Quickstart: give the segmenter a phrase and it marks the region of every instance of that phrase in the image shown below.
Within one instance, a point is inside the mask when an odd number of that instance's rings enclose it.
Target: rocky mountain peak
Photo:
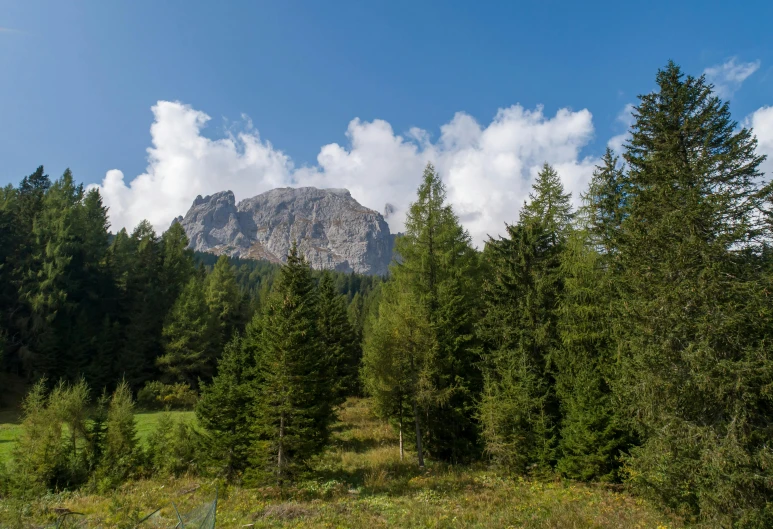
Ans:
[[[180,222],[189,237],[190,247],[196,250],[245,258],[267,259],[276,262],[284,261],[293,241],[297,241],[299,249],[314,268],[381,275],[385,274],[392,255],[393,238],[383,215],[359,204],[346,189],[321,189],[313,187],[292,188],[288,187],[274,189],[236,203],[234,195],[231,191],[224,191],[204,197],[198,196],[185,216],[176,218],[173,222]]]

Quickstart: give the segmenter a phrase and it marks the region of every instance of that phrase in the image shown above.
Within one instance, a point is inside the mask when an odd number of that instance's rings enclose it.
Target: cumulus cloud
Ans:
[[[587,110],[574,111],[562,109],[552,116],[545,115],[542,106],[531,110],[518,105],[500,109],[491,122],[484,125],[462,111],[441,127],[439,136],[434,142],[429,131],[413,128],[403,135],[397,134],[389,123],[383,120],[365,121],[354,119],[348,125],[345,144],[332,143],[321,147],[314,166],[297,167],[290,158],[263,138],[246,117],[221,139],[208,139],[201,132],[211,118],[207,114],[179,102],[159,101],[152,109],[154,118],[146,171],[128,181],[120,170],[109,170],[99,187],[109,208],[112,229],[131,228],[146,218],[160,231],[166,229],[174,217],[185,213],[196,196],[231,189],[239,200],[278,187],[288,186],[345,187],[362,205],[381,211],[389,204],[390,213],[388,219],[392,231],[402,231],[408,205],[413,199],[424,167],[429,160],[435,165],[447,186],[449,200],[479,246],[488,236],[503,233],[505,223],[514,223],[539,169],[544,162],[551,163],[560,174],[567,190],[572,192],[576,201],[587,184],[597,160],[580,154],[593,137],[592,114]]]
[[[724,99],[729,98],[740,88],[742,83],[750,76],[759,69],[761,64],[759,60],[751,62],[746,62],[736,63],[737,58],[732,56],[729,60],[722,64],[709,67],[704,70],[706,77],[715,87],[715,93],[720,97]]]
[[[744,125],[752,128],[758,142],[757,150],[759,154],[766,155],[767,159],[762,164],[761,169],[765,174],[765,181],[773,180],[773,106],[764,106],[754,112],[745,120]]]

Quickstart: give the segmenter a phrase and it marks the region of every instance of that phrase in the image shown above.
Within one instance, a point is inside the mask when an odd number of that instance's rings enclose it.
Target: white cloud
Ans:
[[[616,155],[620,156],[624,149],[624,145],[630,136],[630,128],[633,124],[635,120],[633,114],[635,108],[632,103],[628,103],[620,112],[616,118],[617,121],[625,126],[625,131],[622,133],[614,136],[608,140],[607,146],[613,150]]]
[[[765,174],[765,181],[773,180],[773,106],[764,106],[752,113],[744,122],[745,127],[751,127],[758,141],[758,145],[757,150],[759,154],[766,155],[767,159],[762,164],[761,169]]]
[[[736,63],[736,57],[733,57],[724,63],[707,68],[703,71],[707,78],[715,87],[715,93],[721,98],[726,99],[731,97],[740,88],[742,83],[750,76],[759,69],[761,64],[759,60],[745,63]]]
[[[388,202],[397,209],[388,219],[392,231],[402,231],[407,207],[413,199],[425,164],[432,160],[447,185],[449,200],[478,245],[488,236],[504,232],[504,224],[515,222],[537,172],[544,161],[553,164],[576,201],[589,181],[596,159],[580,157],[580,152],[593,138],[592,114],[587,110],[573,111],[561,109],[553,116],[546,116],[541,106],[531,111],[518,105],[500,110],[491,122],[484,126],[467,114],[460,112],[440,128],[440,137],[433,142],[428,131],[412,128],[404,137],[395,133],[388,122],[351,120],[346,133],[347,145],[333,143],[321,147],[315,166],[297,168],[290,158],[262,138],[244,115],[241,129],[216,140],[206,138],[200,133],[210,118],[204,113],[178,102],[159,101],[153,108],[154,121],[151,127],[152,146],[148,150],[148,166],[145,172],[128,182],[120,170],[109,170],[99,187],[109,208],[112,229],[131,228],[146,218],[160,231],[166,229],[175,216],[186,213],[195,197],[229,189],[234,192],[238,200],[281,186],[345,187],[365,206],[381,211]]]

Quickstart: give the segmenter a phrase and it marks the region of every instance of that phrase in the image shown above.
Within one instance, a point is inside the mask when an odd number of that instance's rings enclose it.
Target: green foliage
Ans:
[[[293,245],[276,287],[265,306],[256,343],[256,368],[254,391],[255,437],[252,472],[255,480],[266,479],[271,476],[281,484],[304,470],[310,457],[320,452],[326,443],[332,418],[332,382],[327,375],[327,363],[318,327],[318,301],[310,269]]]
[[[190,279],[172,307],[162,332],[164,339],[164,354],[155,359],[157,364],[167,381],[195,386],[200,378],[208,378],[212,376],[214,355],[217,350],[218,331],[215,327],[215,317],[210,311],[206,301],[202,281],[195,276]]]
[[[555,367],[553,358],[558,349],[557,310],[563,287],[560,262],[571,220],[569,200],[555,171],[546,164],[538,176],[530,202],[523,207],[518,225],[508,227],[508,237],[488,241],[484,254],[488,260],[489,276],[484,283],[485,316],[480,322],[478,333],[483,343],[484,389],[479,411],[487,451],[498,464],[520,473],[529,471],[548,472],[555,462],[560,414],[555,388]]]
[[[319,316],[318,327],[320,338],[327,363],[326,374],[333,382],[333,397],[332,404],[337,405],[343,403],[347,397],[357,393],[358,385],[358,372],[360,363],[361,351],[357,335],[348,318],[345,298],[335,290],[332,276],[328,273],[323,273],[318,289],[319,303],[318,312]]]
[[[134,404],[129,386],[126,381],[122,381],[117,387],[109,402],[105,426],[104,446],[102,450],[103,456],[96,474],[96,480],[99,488],[110,488],[119,484],[135,473],[142,456],[138,443],[136,432],[136,421],[134,415]]]
[[[621,291],[618,328],[624,371],[618,389],[628,402],[628,413],[637,418],[637,428],[644,441],[626,462],[631,481],[668,505],[694,513],[713,526],[766,527],[773,523],[770,509],[771,485],[769,440],[772,435],[770,385],[773,378],[773,359],[769,348],[772,310],[767,295],[771,280],[761,265],[761,239],[767,229],[760,211],[770,206],[770,187],[763,187],[758,167],[764,158],[756,154],[756,141],[749,131],[731,120],[727,104],[716,98],[704,78],[685,77],[677,65],[671,63],[657,74],[657,91],[641,97],[626,154],[630,195],[618,239],[621,269],[616,281]]]
[[[13,453],[13,460],[9,470],[12,490],[17,494],[23,496],[33,496],[41,494],[53,483],[58,469],[65,459],[64,446],[62,442],[62,425],[55,415],[55,410],[50,407],[44,379],[35,384],[25,399],[23,406],[22,434],[17,440]]]
[[[137,405],[141,408],[147,410],[160,410],[164,409],[173,410],[192,410],[197,403],[198,399],[197,393],[189,386],[183,383],[168,384],[158,381],[152,381],[146,383],[143,387],[137,394]]]
[[[479,261],[469,236],[446,201],[445,188],[433,167],[428,163],[415,201],[407,214],[405,234],[397,239],[395,250],[398,256],[390,271],[396,290],[412,298],[408,303],[421,305],[430,325],[434,350],[431,363],[423,365],[425,380],[423,405],[426,448],[433,456],[450,461],[462,461],[475,456],[478,451],[478,430],[473,415],[474,403],[480,389],[481,379],[476,364],[474,326],[478,313],[478,285]],[[379,317],[387,312],[379,308]]]
[[[260,315],[256,316],[246,329],[246,336],[243,340],[237,335],[227,344],[223,355],[218,362],[218,371],[211,383],[203,385],[201,389],[201,396],[196,407],[196,415],[200,424],[208,434],[204,439],[206,451],[209,461],[217,467],[217,471],[232,479],[239,475],[247,468],[253,437],[254,403],[255,345],[261,336]]]
[[[153,474],[161,476],[178,476],[184,473],[196,471],[201,450],[201,439],[192,426],[185,421],[174,418],[172,414],[165,413],[159,420],[155,430],[148,436],[146,453],[147,462]]]
[[[611,390],[617,373],[614,344],[608,322],[611,316],[611,288],[609,271],[603,266],[605,255],[599,254],[589,242],[589,232],[577,230],[569,236],[567,246],[561,257],[561,271],[564,283],[564,291],[558,314],[558,331],[561,343],[552,358],[556,368],[556,391],[562,414],[557,470],[572,479],[585,480],[618,481],[621,455],[631,442],[620,411],[621,407]]]

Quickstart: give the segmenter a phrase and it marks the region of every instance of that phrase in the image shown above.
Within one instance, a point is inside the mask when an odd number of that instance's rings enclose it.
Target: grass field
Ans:
[[[83,513],[79,518],[82,527],[132,527],[143,517],[158,509],[162,509],[139,527],[175,527],[173,501],[183,513],[212,500],[219,485],[218,528],[380,528],[384,527],[417,528],[446,528],[459,527],[482,528],[646,528],[659,529],[684,527],[677,519],[661,512],[652,505],[625,492],[610,487],[585,485],[564,481],[541,482],[506,478],[485,468],[454,467],[430,462],[426,470],[419,470],[414,462],[415,454],[408,452],[405,461],[400,462],[395,433],[391,428],[373,417],[366,400],[352,400],[342,408],[330,448],[315,464],[315,478],[281,491],[275,488],[247,489],[219,484],[215,480],[189,476],[133,482],[125,485],[111,495],[99,495],[82,492],[65,492],[48,495],[25,505],[8,499],[0,502],[0,527],[28,528],[45,526],[56,520],[55,509],[64,508]],[[151,431],[161,413],[138,414],[138,429],[144,438]],[[190,419],[191,414],[176,413]]]
[[[19,417],[19,412],[15,411],[0,411],[0,462],[5,462],[10,458],[16,437],[21,433]],[[148,435],[155,429],[160,418],[165,412],[143,412],[136,414],[137,433],[139,439],[143,442],[147,439]],[[171,412],[177,420],[193,421],[195,417],[194,412],[179,411],[175,412]]]

